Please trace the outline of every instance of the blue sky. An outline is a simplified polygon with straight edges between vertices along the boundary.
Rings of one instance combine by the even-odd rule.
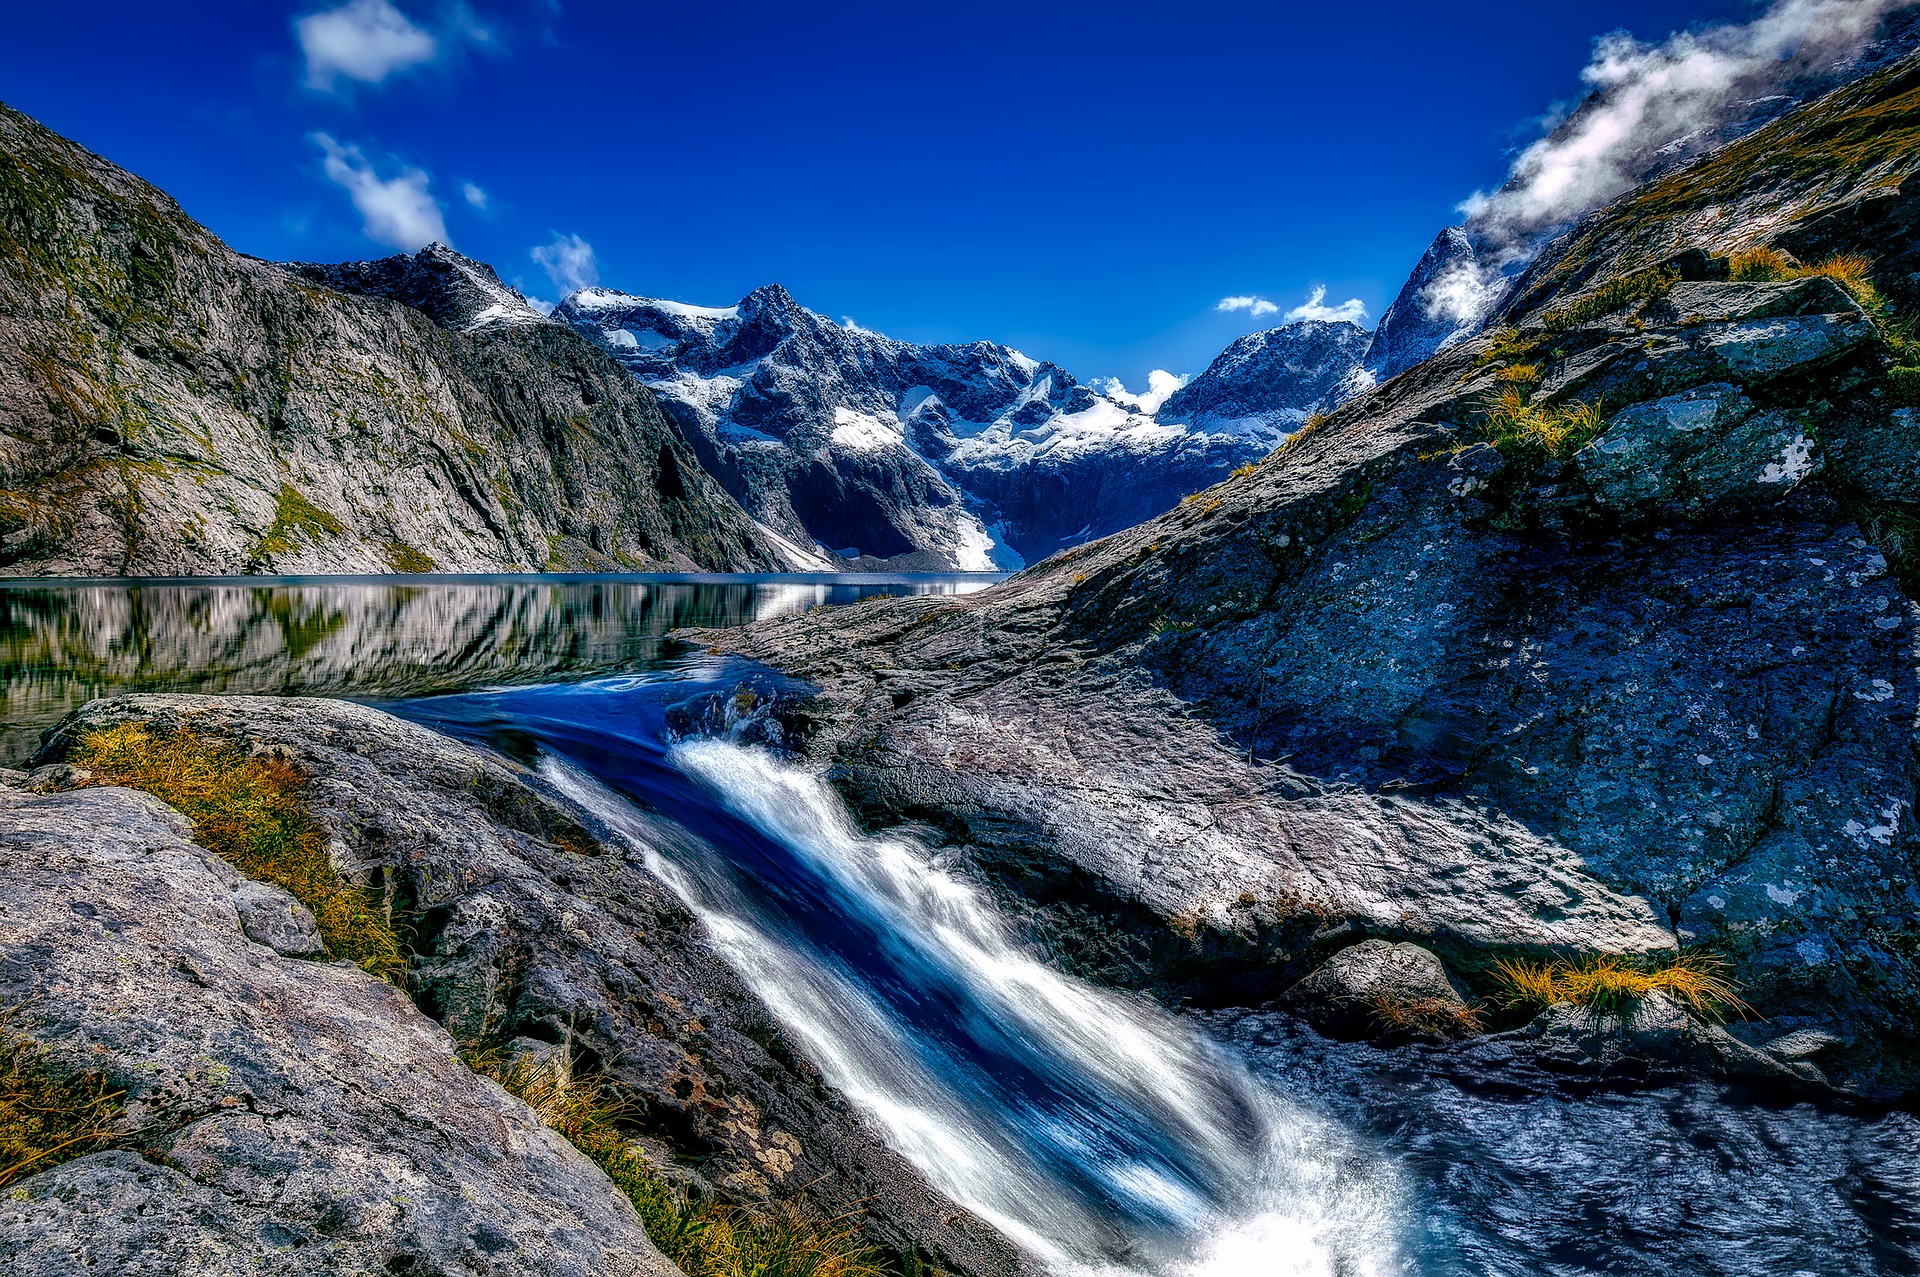
[[[561,291],[549,271],[650,295],[724,305],[760,283],[781,281],[808,307],[910,340],[1000,339],[1087,377],[1115,375],[1138,387],[1153,367],[1193,373],[1238,334],[1269,325],[1324,286],[1328,308],[1354,298],[1376,319],[1421,251],[1469,193],[1495,184],[1553,104],[1575,98],[1594,37],[1619,28],[1651,40],[1693,23],[1751,16],[1741,2],[1222,3],[662,4],[576,0],[377,0],[167,5],[99,2],[11,6],[0,54],[0,98],[160,186],[238,250],[273,259],[337,260],[381,255],[439,225],[453,244],[550,301]],[[1278,310],[1216,309],[1232,296],[1267,298]]]

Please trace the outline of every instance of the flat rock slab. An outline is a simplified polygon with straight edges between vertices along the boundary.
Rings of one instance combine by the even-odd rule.
[[[66,1064],[100,1071],[125,1090],[136,1149],[97,1153],[21,1180],[0,1202],[0,1270],[25,1275],[136,1273],[310,1274],[356,1272],[673,1277],[677,1270],[653,1248],[630,1204],[590,1161],[542,1124],[526,1105],[463,1066],[446,1031],[420,1013],[401,991],[348,965],[293,961],[246,937],[235,905],[236,873],[190,841],[185,820],[154,799],[125,789],[97,788],[42,796],[0,789],[0,1003],[22,1008],[17,1024]]]

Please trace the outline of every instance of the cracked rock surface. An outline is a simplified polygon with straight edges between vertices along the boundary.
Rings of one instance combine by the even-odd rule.
[[[127,790],[102,788],[40,795],[0,790],[0,1001],[23,1008],[17,1023],[68,1066],[102,1071],[124,1092],[137,1148],[96,1153],[20,1180],[0,1202],[0,1268],[23,1277],[86,1272],[264,1274],[387,1272],[592,1275],[677,1273],[649,1242],[631,1206],[598,1169],[517,1100],[460,1064],[451,1039],[399,991],[349,965],[290,961],[244,935],[235,903],[239,875],[189,840],[187,822],[156,800]]]

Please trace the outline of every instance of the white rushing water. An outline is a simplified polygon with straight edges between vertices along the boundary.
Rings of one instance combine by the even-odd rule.
[[[1264,1089],[1232,1058],[1176,1017],[1143,1000],[1099,989],[1056,971],[1022,951],[992,902],[909,839],[863,834],[822,779],[762,752],[715,739],[676,745],[671,759],[723,808],[776,842],[832,889],[824,906],[873,937],[891,986],[883,997],[872,978],[783,926],[702,839],[652,818],[588,776],[551,758],[543,767],[551,782],[633,842],[703,922],[714,945],[805,1047],[811,1060],[933,1184],[994,1225],[1062,1277],[1155,1273],[1194,1277],[1382,1277],[1407,1270],[1399,1241],[1401,1190],[1389,1166],[1336,1125]]]

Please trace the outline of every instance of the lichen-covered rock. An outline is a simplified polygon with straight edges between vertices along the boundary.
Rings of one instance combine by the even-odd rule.
[[[1778,410],[1762,412],[1734,385],[1718,381],[1624,409],[1609,420],[1600,434],[1576,455],[1575,464],[1601,504],[1615,511],[1632,512],[1641,507],[1680,503],[1690,514],[1731,503],[1771,500],[1786,495],[1821,466],[1809,425],[1797,415]]]
[[[1878,343],[1878,330],[1849,298],[1849,310],[1831,315],[1800,315],[1672,328],[1643,337],[1631,336],[1606,343],[1548,369],[1539,392],[1540,401],[1550,403],[1578,399],[1612,406],[1637,403],[1710,382],[1732,382],[1749,389],[1789,377],[1804,377]]]
[[[529,784],[528,774],[503,760],[366,706],[328,700],[162,695],[92,701],[51,733],[41,758],[57,758],[89,728],[134,720],[285,757],[308,778],[311,813],[327,833],[336,865],[416,917],[409,988],[457,1040],[530,1040],[511,1047],[512,1056],[532,1064],[544,1059],[592,1069],[630,1101],[635,1133],[676,1173],[688,1172],[723,1199],[758,1205],[789,1201],[830,1219],[858,1212],[875,1241],[899,1254],[917,1252],[960,1277],[1012,1277],[1026,1263],[999,1234],[932,1189],[807,1062],[762,1004],[704,942],[697,922],[641,861],[594,840],[573,811]]]
[[[246,936],[286,957],[317,957],[326,951],[316,921],[310,911],[285,890],[269,883],[247,880],[236,886],[232,899]]]
[[[123,789],[91,789],[42,796],[0,790],[0,1001],[18,1009],[13,1022],[69,1066],[100,1071],[126,1093],[129,1149],[94,1154],[18,1181],[0,1202],[0,1268],[23,1277],[87,1272],[297,1274],[384,1272],[672,1276],[676,1271],[652,1246],[630,1204],[591,1162],[543,1125],[531,1109],[463,1066],[449,1037],[398,990],[348,965],[290,961],[249,942],[238,927],[235,872],[187,840],[187,822],[155,800]]]
[[[1563,1002],[1545,1009],[1521,1032],[1535,1060],[1546,1068],[1604,1076],[1699,1074],[1779,1083],[1825,1085],[1825,1078],[1815,1066],[1746,1044],[1719,1026],[1699,1020],[1671,997],[1657,991],[1610,1012]]]

